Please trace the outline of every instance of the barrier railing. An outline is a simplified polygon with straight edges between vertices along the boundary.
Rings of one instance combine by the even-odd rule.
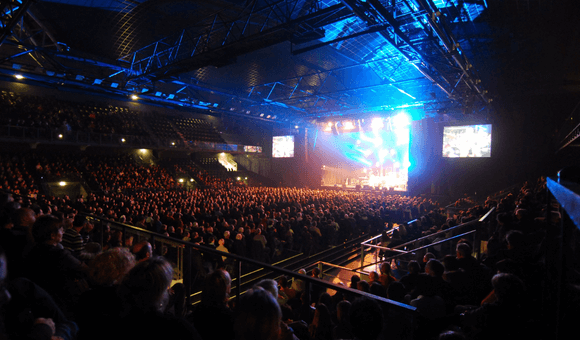
[[[121,232],[120,240],[124,241],[132,239],[132,243],[147,241],[153,246],[154,254],[166,257],[175,264],[175,279],[183,282],[187,293],[188,303],[192,293],[192,288],[196,287],[196,275],[207,268],[200,268],[197,260],[202,256],[224,256],[232,273],[232,290],[234,297],[238,298],[242,293],[243,279],[249,272],[244,274],[244,269],[249,267],[253,270],[262,270],[271,272],[278,276],[284,275],[291,278],[302,280],[308,283],[306,287],[306,294],[309,294],[311,285],[317,285],[343,293],[352,294],[356,296],[364,296],[375,299],[381,304],[385,315],[396,313],[403,315],[410,325],[414,325],[408,330],[411,334],[414,330],[416,319],[416,308],[360,291],[331,283],[326,281],[297,273],[286,269],[233,254],[223,252],[204,246],[176,239],[140,228],[105,219],[92,215],[87,215],[97,230],[116,230]],[[101,239],[95,240],[103,245],[105,240]],[[388,323],[386,316],[384,321]]]
[[[448,229],[397,245],[394,247],[381,246],[382,235],[378,235],[366,241],[361,243],[361,266],[359,269],[378,265],[384,262],[390,262],[394,260],[398,262],[402,261],[407,263],[412,260],[421,261],[423,256],[429,251],[442,254],[448,254],[452,252],[452,248],[454,241],[464,238],[471,238],[471,242],[473,246],[473,255],[479,258],[481,254],[481,235],[479,231],[481,226],[488,221],[495,209],[494,207],[478,220],[467,222]],[[365,264],[365,257],[371,251],[375,256],[375,260],[369,264]],[[393,230],[399,229],[396,227],[390,230],[391,234]],[[409,221],[408,225],[415,221]]]

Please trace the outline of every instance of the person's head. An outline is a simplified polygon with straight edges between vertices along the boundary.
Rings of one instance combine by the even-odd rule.
[[[525,246],[525,242],[523,233],[517,230],[511,230],[506,234],[506,238],[507,244],[508,249],[520,249]]]
[[[361,291],[368,292],[369,292],[370,288],[370,286],[368,282],[363,280],[361,280],[357,282],[357,289]]]
[[[398,281],[395,281],[390,283],[387,289],[387,298],[398,302],[403,302],[406,294],[406,290],[404,284]]]
[[[281,289],[288,288],[289,286],[289,282],[287,277],[285,276],[280,276],[277,281],[278,285]]]
[[[387,262],[383,262],[380,266],[380,270],[381,274],[388,275],[392,274],[391,273],[391,265]]]
[[[328,308],[324,303],[317,303],[316,307],[312,322],[314,325],[321,328],[324,327],[328,328],[332,326],[332,318]]]
[[[280,308],[275,298],[268,292],[261,288],[252,288],[239,298],[240,300],[236,310],[234,325],[234,329],[236,336],[236,340],[266,340],[277,339],[280,332],[280,325],[282,313]]]
[[[371,271],[369,274],[369,281],[372,282],[379,281],[379,274],[375,271]]]
[[[47,243],[56,244],[61,242],[64,231],[63,225],[61,220],[55,216],[51,215],[41,215],[35,222],[32,227],[32,234],[35,242],[40,243]]]
[[[371,281],[369,285],[369,293],[374,295],[382,297],[386,297],[386,290],[385,288],[380,282],[376,281]]]
[[[522,280],[517,277],[516,275],[508,273],[500,273],[493,276],[492,281],[492,285],[494,289],[495,294],[499,302],[518,301],[521,297],[525,290],[525,286]]]
[[[17,210],[16,210],[14,214],[13,220],[15,228],[17,226],[26,228],[30,228],[35,223],[36,219],[36,214],[33,209],[25,208],[21,208]]]
[[[312,270],[312,277],[319,278],[320,274],[320,269],[318,267],[314,267]]]
[[[338,303],[336,307],[337,311],[336,317],[337,316],[337,321],[349,321],[349,316],[351,304],[348,300],[343,300],[339,302]]]
[[[90,261],[88,273],[90,279],[93,284],[100,286],[109,286],[121,282],[123,278],[136,264],[135,257],[130,253],[128,249],[119,247],[110,249],[102,253],[97,255],[94,259]]]
[[[327,292],[322,292],[324,293],[321,293],[318,299],[318,303],[322,303],[322,304],[326,305],[326,307],[330,308],[333,304],[332,296]]]
[[[441,277],[444,273],[444,267],[439,260],[434,259],[430,259],[427,263],[425,267],[425,272],[429,275],[433,277]]]
[[[458,259],[471,257],[471,255],[472,249],[470,245],[466,243],[458,243],[456,247],[456,255]]]
[[[421,268],[418,262],[413,260],[408,263],[407,269],[410,274],[416,274],[420,273],[421,269]]]
[[[353,301],[350,310],[350,322],[353,334],[360,340],[376,340],[383,328],[383,320],[382,309],[376,300],[365,297],[359,297]]]
[[[446,255],[443,259],[443,263],[445,271],[455,271],[459,269],[459,264],[456,257],[452,255]]]
[[[143,261],[151,257],[152,255],[152,248],[151,244],[147,241],[143,241],[133,245],[131,252],[134,254],[136,260],[139,261]]]
[[[119,288],[120,295],[125,302],[128,309],[133,310],[144,311],[161,310],[165,307],[168,300],[168,289],[171,283],[173,275],[173,269],[170,263],[162,257],[153,257],[135,265],[125,276]]]
[[[221,269],[217,269],[206,277],[205,282],[205,286],[202,292],[202,299],[201,303],[209,305],[225,305],[228,301],[231,288],[231,279],[229,273],[226,271]]]
[[[259,281],[255,286],[260,287],[272,294],[273,298],[277,298],[278,294],[278,284],[275,280],[269,279],[264,279]]]
[[[350,288],[356,289],[357,287],[357,283],[362,280],[361,279],[358,275],[355,274],[351,276],[350,284]]]
[[[74,228],[79,230],[84,228],[85,224],[89,223],[88,222],[87,217],[83,215],[75,215],[72,225],[73,227]]]

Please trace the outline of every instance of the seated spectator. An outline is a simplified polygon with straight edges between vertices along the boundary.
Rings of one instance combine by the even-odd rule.
[[[352,327],[350,323],[350,311],[351,303],[346,300],[342,300],[337,305],[337,322],[335,326],[332,331],[332,339],[350,339],[354,338],[352,331]]]
[[[221,269],[217,269],[206,277],[200,304],[194,310],[192,314],[192,320],[194,325],[199,332],[203,339],[217,339],[230,340],[234,338],[233,317],[233,313],[228,304],[231,287],[231,280],[227,271]]]
[[[477,309],[469,310],[462,314],[462,324],[470,339],[501,339],[528,338],[533,335],[527,332],[526,322],[529,318],[531,312],[526,304],[525,297],[525,287],[522,281],[513,274],[501,273],[495,275],[492,279],[492,285],[498,301],[489,304],[485,304]]]
[[[386,298],[390,299],[391,300],[402,303],[405,303],[405,297],[406,293],[405,286],[400,282],[393,282],[389,287],[387,290],[387,294]]]
[[[296,278],[294,278],[292,283],[291,287],[295,292],[296,290],[296,294],[299,295],[305,290],[305,283],[302,279]],[[305,269],[301,269],[297,272],[302,275],[306,275],[307,273]]]
[[[87,252],[85,249],[85,241],[82,236],[80,232],[88,233],[93,230],[93,225],[87,220],[86,216],[80,215],[76,215],[73,220],[72,227],[65,230],[63,237],[62,244],[64,248],[68,250],[76,257],[80,260],[85,262],[95,257],[96,254]]]
[[[136,244],[132,247],[131,251],[134,256],[136,261],[141,262],[146,260],[152,257],[153,253],[152,247],[150,243],[146,241],[143,241]]]
[[[236,309],[236,313],[234,327],[236,340],[268,340],[272,339],[289,340],[296,339],[290,329],[284,326],[281,321],[282,312],[273,295],[261,288],[255,288],[250,290],[240,298],[240,302]]]
[[[408,264],[408,273],[401,277],[400,281],[404,286],[407,293],[411,293],[415,289],[419,283],[420,279],[421,269],[419,263],[416,261],[410,261]]]
[[[370,289],[370,286],[368,282],[364,280],[359,280],[361,281],[357,282],[357,290],[362,291],[368,293],[369,293]]]
[[[464,242],[459,242],[456,247],[456,255],[458,262],[458,266],[466,273],[468,284],[471,288],[467,299],[469,304],[476,305],[488,294],[491,289],[490,286],[490,280],[491,274],[488,268],[481,263],[471,255],[472,251],[472,246]]]
[[[277,280],[281,297],[278,301],[281,305],[285,304],[289,301],[287,300],[293,299],[295,298],[297,294],[295,290],[290,287],[288,279],[286,276],[282,276]]]
[[[445,271],[443,275],[443,279],[450,284],[453,290],[453,295],[455,298],[457,304],[464,304],[468,303],[469,290],[471,289],[467,276],[463,270],[459,268],[459,264],[456,257],[452,255],[448,255],[443,258],[443,263]]]
[[[365,340],[375,340],[379,339],[379,336],[383,330],[383,313],[381,307],[375,300],[365,297],[360,297],[355,299],[350,308],[350,323],[352,326],[352,332],[356,339]]]
[[[155,339],[165,338],[170,339],[203,339],[192,324],[181,318],[164,313],[169,301],[169,290],[173,275],[171,264],[161,257],[153,257],[138,264],[130,270],[119,287],[118,293],[123,302],[122,318],[110,326],[110,337],[114,339],[124,339],[133,338],[144,339],[148,338]]]
[[[124,248],[113,248],[98,255],[89,263],[88,274],[88,281],[91,289],[80,296],[75,313],[76,320],[80,327],[79,340],[98,340],[108,336],[109,330],[103,326],[110,324],[119,318],[119,312],[122,308],[121,301],[117,294],[118,285],[123,279],[126,274],[135,266],[136,262],[134,257],[128,249]]]
[[[71,252],[63,248],[61,243],[64,232],[62,221],[53,215],[43,215],[37,219],[32,228],[32,234],[36,243],[29,253],[26,258],[26,277],[38,284],[48,292],[55,300],[64,313],[72,318],[72,311],[76,304],[80,295],[88,289],[88,285],[86,281],[87,266],[71,254]]]
[[[312,340],[332,340],[332,331],[334,327],[332,321],[331,314],[326,305],[322,303],[317,304],[313,319],[309,327],[309,333]]]
[[[4,250],[0,248],[0,310],[0,339],[17,339],[48,340],[54,337],[58,337],[63,340],[75,340],[78,329],[77,324],[67,318],[47,292],[30,280],[23,278],[8,279],[8,266]]]
[[[383,262],[380,266],[380,271],[381,273],[379,277],[379,282],[386,288],[384,289],[388,289],[388,286],[393,282],[397,281],[397,280],[393,275],[391,270],[391,266],[388,262]]]

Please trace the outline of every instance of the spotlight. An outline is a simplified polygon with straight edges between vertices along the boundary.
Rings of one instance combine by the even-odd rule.
[[[373,118],[371,122],[371,127],[373,130],[378,129],[380,129],[384,127],[384,123],[382,118]]]
[[[140,99],[139,98],[137,95],[133,94],[132,96],[131,94],[131,99],[134,100]]]
[[[409,125],[410,124],[409,119],[409,118],[406,114],[402,113],[399,114],[393,118],[393,123],[396,129],[397,128],[403,128]]]
[[[67,183],[65,181],[61,181],[60,183],[59,181],[59,186],[63,187],[66,186]]]
[[[24,79],[24,76],[20,74],[17,74],[13,76],[15,77],[15,78],[19,80]]]

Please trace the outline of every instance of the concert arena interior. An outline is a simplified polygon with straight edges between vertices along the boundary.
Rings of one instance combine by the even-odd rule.
[[[580,4],[575,1],[491,0],[7,0],[0,3],[0,339],[61,340],[123,339],[324,340],[562,339],[573,336],[580,313],[580,207],[580,27],[576,19]]]

